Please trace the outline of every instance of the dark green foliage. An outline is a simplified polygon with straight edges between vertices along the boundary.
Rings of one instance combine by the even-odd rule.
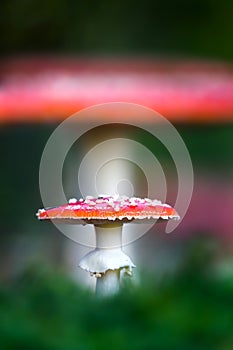
[[[195,254],[187,246],[187,258],[179,272],[172,276],[167,276],[158,282],[153,275],[153,283],[147,278],[142,278],[140,287],[132,286],[130,282],[125,285],[121,293],[115,297],[103,300],[94,297],[90,292],[78,287],[66,277],[60,273],[43,268],[31,267],[21,276],[1,287],[0,292],[0,335],[1,349],[46,350],[68,350],[79,349],[83,350],[100,349],[169,349],[204,350],[213,349],[231,350],[233,346],[233,284],[230,280],[218,278],[209,272],[210,266],[205,267],[203,263],[206,251],[200,253],[201,258],[193,258]],[[211,261],[210,255],[206,255],[207,261]]]
[[[230,0],[193,0],[187,1],[183,0],[131,1],[133,0],[109,2],[105,0],[100,2],[92,1],[62,0],[58,1],[50,0],[45,2],[38,0],[0,0],[0,27],[1,37],[0,41],[2,54],[30,53],[34,52],[108,54],[133,54],[142,52],[147,54],[186,55],[201,57],[209,57],[233,60],[233,48],[231,44],[233,32],[232,20],[233,4]]]

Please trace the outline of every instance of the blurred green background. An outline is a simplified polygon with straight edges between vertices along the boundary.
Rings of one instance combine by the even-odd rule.
[[[136,251],[134,259],[138,269],[138,279],[126,282],[120,295],[106,300],[95,299],[87,286],[81,282],[85,275],[78,271],[78,257],[84,254],[86,249],[68,240],[49,223],[36,222],[35,213],[42,205],[39,192],[38,177],[40,157],[48,138],[59,123],[39,124],[25,122],[4,124],[0,126],[1,158],[0,179],[1,183],[0,294],[0,349],[51,349],[66,350],[113,349],[210,349],[233,350],[233,269],[232,240],[233,146],[233,121],[215,124],[193,123],[186,122],[174,124],[188,147],[193,163],[195,179],[193,198],[185,220],[171,236],[165,236],[163,225],[156,233],[152,230],[145,236],[128,248]],[[233,38],[233,2],[226,0],[170,1],[166,0],[138,2],[128,0],[115,2],[74,1],[2,0],[0,4],[0,36],[1,58],[41,55],[71,55],[75,57],[126,57],[185,58],[233,63]],[[149,136],[135,135],[136,139],[150,145]]]
[[[25,0],[20,1],[14,0],[2,0],[0,6],[0,12],[1,54],[8,54],[40,52],[97,54],[101,53],[118,55],[125,54],[151,54],[184,55],[233,60],[233,49],[231,44],[232,34],[232,19],[233,5],[231,1],[225,0],[193,0],[189,1],[181,0],[147,1],[143,2],[125,1],[110,2],[106,1],[60,1],[50,0],[46,2]]]

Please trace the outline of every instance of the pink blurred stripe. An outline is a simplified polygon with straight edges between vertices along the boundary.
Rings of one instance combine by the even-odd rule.
[[[153,109],[167,117],[172,121],[197,122],[220,122],[233,120],[233,71],[232,66],[218,63],[186,61],[165,61],[130,59],[118,60],[108,59],[84,59],[51,58],[12,59],[2,61],[0,67],[0,122],[23,121],[50,121],[63,119],[83,108],[96,104],[117,101],[131,102],[141,104]]]

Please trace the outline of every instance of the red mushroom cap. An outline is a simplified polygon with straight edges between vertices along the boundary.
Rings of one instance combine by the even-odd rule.
[[[128,222],[135,219],[137,220],[148,219],[179,219],[179,215],[174,208],[167,204],[162,204],[162,202],[157,200],[153,200],[146,198],[143,199],[135,197],[129,198],[125,196],[120,196],[116,195],[114,196],[103,196],[96,198],[89,196],[84,199],[76,200],[78,199],[73,199],[69,200],[69,203],[58,207],[44,209],[40,209],[37,214],[39,220],[44,220],[49,219],[62,221],[66,222],[75,223],[79,220],[90,223],[102,224],[111,221],[119,221]]]

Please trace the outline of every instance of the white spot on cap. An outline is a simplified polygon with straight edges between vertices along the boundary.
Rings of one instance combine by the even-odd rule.
[[[36,214],[36,216],[40,216],[40,214],[45,212],[45,209],[42,208],[41,210],[40,208]]]
[[[72,198],[68,200],[70,201],[67,203],[72,204],[73,204],[77,202],[77,199],[76,198]]]
[[[86,195],[86,200],[90,200],[95,198],[94,197],[89,195],[87,197]]]

